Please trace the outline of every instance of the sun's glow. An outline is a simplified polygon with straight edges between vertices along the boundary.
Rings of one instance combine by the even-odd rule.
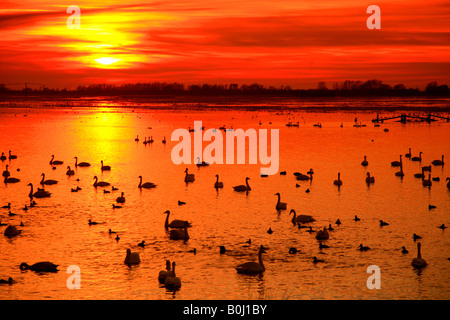
[[[96,62],[103,65],[110,65],[115,63],[121,60],[119,59],[108,57],[103,57],[101,58],[95,59]]]

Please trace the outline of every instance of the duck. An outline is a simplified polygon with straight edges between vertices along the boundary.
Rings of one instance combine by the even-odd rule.
[[[243,274],[252,275],[264,273],[265,269],[262,259],[262,254],[266,252],[263,246],[261,245],[258,252],[258,263],[256,262],[246,262],[242,264],[237,265],[235,268],[239,274]]]
[[[432,185],[431,174],[429,174],[429,178],[427,180],[423,179],[422,180],[422,184],[423,186],[427,186],[430,187]]]
[[[74,170],[71,170],[70,166],[67,166],[67,168],[66,175],[71,176],[73,176],[75,174]]]
[[[111,166],[107,165],[105,165],[103,164],[103,160],[101,160],[101,169],[102,173],[104,171],[111,171]]]
[[[361,244],[360,243],[358,250],[361,251],[366,251],[370,250],[370,247],[364,246]]]
[[[292,222],[293,224],[300,223],[307,223],[315,221],[315,220],[312,216],[308,215],[296,215],[296,211],[293,209],[291,209],[289,215],[292,214],[293,214]]]
[[[220,247],[219,245],[219,250],[220,254],[225,254],[227,250],[226,250],[225,246],[221,245]]]
[[[309,175],[305,175],[301,173],[296,173],[295,176],[296,174],[296,179],[300,181],[307,181],[312,180],[313,172],[309,172]]]
[[[50,197],[51,195],[51,193],[45,190],[37,188],[39,190],[33,193],[33,185],[34,184],[30,183],[27,185],[31,187],[31,189],[29,195],[30,199],[34,198],[32,197],[39,198],[43,198]]]
[[[178,228],[174,229],[172,229],[169,231],[169,235],[170,239],[175,240],[185,240],[185,241],[189,240],[188,227],[188,223],[185,223],[183,229]]]
[[[90,165],[90,163],[86,162],[82,162],[78,163],[78,158],[76,157],[73,158],[76,160],[75,163],[75,167],[89,167]]]
[[[431,205],[431,203],[428,207],[429,210],[436,209],[436,206],[435,205]]]
[[[7,209],[11,209],[11,203],[7,203],[9,204],[2,206],[2,208]]]
[[[186,202],[185,202],[178,200],[178,204],[179,206],[186,205]]]
[[[413,236],[413,240],[415,241],[419,239],[422,239],[422,237],[414,233]]]
[[[166,270],[161,270],[158,275],[158,279],[159,283],[164,284],[166,278],[169,274],[171,270],[171,265],[170,260],[166,260]]]
[[[41,174],[42,178],[40,182],[41,185],[53,185],[58,183],[58,181],[57,180],[53,180],[51,179],[45,180],[45,174],[43,173]]]
[[[431,167],[432,169],[431,165],[427,166],[423,166],[422,169],[424,171],[431,172]]]
[[[219,188],[223,188],[223,182],[219,182],[219,176],[220,175],[216,174],[216,181],[214,185],[214,188],[218,189]]]
[[[23,270],[29,270],[37,272],[55,272],[59,271],[57,269],[58,265],[48,261],[42,261],[44,262],[39,262],[32,265],[31,266],[24,262],[20,264],[20,269]]]
[[[142,240],[141,242],[136,245],[140,247],[145,247],[146,246],[145,241],[146,240]]]
[[[246,177],[246,185],[243,185],[233,186],[234,191],[241,192],[250,191],[251,189],[249,185],[248,180],[250,180],[250,178],[248,177]]]
[[[12,277],[9,277],[8,280],[2,279],[0,279],[0,284],[11,284],[15,283],[15,282]]]
[[[370,172],[367,172],[366,183],[369,184],[373,183],[375,182],[375,178],[370,176]]]
[[[142,176],[139,176],[140,181],[138,187],[140,189],[144,188],[147,189],[156,188],[157,186],[157,185],[151,182],[148,182],[142,183],[142,178],[143,180]]]
[[[176,276],[176,270],[175,272],[176,264],[175,262],[172,262],[172,270],[169,272],[164,281],[164,287],[169,290],[178,290],[181,286],[181,280],[180,278]]]
[[[319,249],[330,248],[330,246],[326,245],[321,242],[319,242]]]
[[[360,218],[356,217],[358,216],[356,215],[355,214],[354,221],[360,221]]]
[[[319,240],[325,240],[329,239],[329,234],[325,227],[324,226],[323,230],[319,230],[316,234],[316,239]]]
[[[441,160],[433,160],[431,163],[436,166],[443,166],[444,164],[444,155],[442,155]]]
[[[118,241],[120,240],[119,234],[118,236],[117,234],[115,240]]]
[[[195,181],[195,175],[193,174],[189,174],[188,172],[188,168],[186,168],[185,171],[185,178],[184,180],[186,183]]]
[[[366,166],[368,166],[368,161],[366,160],[366,156],[364,156],[364,159],[361,163],[361,165],[365,167]]]
[[[93,221],[90,219],[88,221],[89,226],[90,225],[97,225],[101,223]]]
[[[299,250],[297,248],[291,247],[288,252],[290,253],[288,254],[295,254],[299,252]]]
[[[278,199],[276,205],[276,210],[280,211],[281,210],[286,210],[287,206],[287,204],[283,202],[280,202],[281,195],[279,194],[281,193],[277,193],[274,195],[277,195]]]
[[[325,260],[319,259],[315,256],[313,258],[313,262],[314,264],[318,263],[322,263],[326,261],[323,261]]]
[[[443,224],[440,225],[442,226],[437,227],[443,230],[444,230],[448,227]]]
[[[337,186],[341,186],[342,184],[342,180],[340,178],[340,171],[338,174],[338,179],[336,180],[334,180],[333,184]]]
[[[163,144],[166,144],[166,137],[164,135],[164,139],[162,141]]]
[[[54,160],[54,157],[56,156],[52,155],[51,158],[50,162],[48,163],[51,165],[61,165],[65,162],[58,160]]]
[[[117,232],[116,231],[112,231],[112,229],[109,229],[108,232],[110,234],[116,234]]]
[[[3,151],[0,157],[0,160],[3,161],[5,161],[7,159],[5,155],[4,156],[4,152]]]
[[[167,214],[164,226],[166,230],[169,228],[184,228],[185,226],[190,227],[191,227],[191,223],[187,221],[183,220],[172,220],[169,224],[168,219],[169,221],[170,212],[171,211],[167,210],[162,214]]]
[[[112,192],[108,190],[103,190],[104,195],[105,194],[108,194]],[[76,191],[78,191],[77,189]]]
[[[402,155],[400,155],[400,161],[392,161],[391,164],[392,167],[400,167],[402,164]]]
[[[112,204],[113,209],[119,209],[123,207],[118,205]]]
[[[424,267],[428,264],[427,263],[421,256],[421,244],[420,241],[417,245],[417,258],[414,258],[411,263],[411,264],[414,268],[419,269]]]
[[[335,223],[338,225],[341,225],[341,223],[340,219],[337,219]]]
[[[270,226],[269,229],[267,231],[268,234],[272,234],[273,232],[273,231]]]
[[[15,216],[18,214],[12,213],[10,210],[8,214],[10,216]]]
[[[412,154],[411,152],[411,148],[409,148],[409,152],[405,154],[406,159],[407,158],[411,158]]]
[[[8,156],[9,160],[17,159],[17,155],[13,155],[11,152],[13,151],[9,150],[9,158]]]
[[[8,169],[9,167],[9,165],[6,165],[6,167],[2,174],[3,177],[7,177],[6,178],[10,176],[10,173]]]
[[[402,249],[401,253],[405,254],[409,253],[409,252],[404,245],[403,247],[402,245]]]
[[[110,184],[110,183],[103,181],[98,182],[98,179],[96,175],[94,178],[95,181],[93,185],[95,187],[102,187],[109,186]]]
[[[124,192],[122,192],[120,197],[117,197],[116,200],[117,203],[125,203],[126,200],[124,196]]]
[[[139,135],[137,135],[138,136],[134,139],[137,143],[139,140]]]
[[[128,248],[126,251],[126,256],[124,262],[125,264],[130,265],[135,265],[140,263],[141,262],[140,257],[138,252],[131,252],[131,249]]]
[[[119,189],[113,186],[112,186],[111,190],[114,191],[120,190]]]
[[[418,157],[416,156],[411,158],[411,161],[416,161],[421,162],[422,158],[422,152],[419,152],[419,156]]]
[[[380,227],[389,225],[389,223],[382,221],[384,220],[379,220]]]

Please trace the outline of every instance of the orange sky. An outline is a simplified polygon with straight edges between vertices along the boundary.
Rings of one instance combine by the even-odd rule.
[[[256,82],[274,86],[289,85],[294,88],[315,88],[318,81],[326,81],[330,88],[333,81],[379,79],[391,84],[402,83],[409,87],[423,88],[430,80],[450,84],[450,2],[446,0],[371,1],[357,0],[332,1],[302,0],[253,1],[233,0],[153,1],[79,0],[68,3],[46,0],[1,0],[0,8],[0,83],[28,82],[41,83],[51,87],[73,87],[79,84],[165,81],[186,83],[247,83]],[[367,6],[375,4],[381,8],[381,30],[370,30],[366,28]],[[81,8],[81,29],[68,29],[66,8],[73,3]]]

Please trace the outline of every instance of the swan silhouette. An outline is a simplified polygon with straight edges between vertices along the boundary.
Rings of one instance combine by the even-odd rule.
[[[370,250],[370,247],[364,246],[361,244],[360,243],[358,250],[361,251],[366,251]]]
[[[166,278],[170,273],[171,269],[171,265],[170,260],[166,260],[166,270],[161,270],[158,275],[158,279],[159,283],[164,284]]]
[[[176,266],[176,262],[172,262],[172,269],[166,277],[164,281],[164,285],[166,289],[171,290],[178,290],[181,286],[181,280],[180,278],[176,276],[176,272],[175,270]]]
[[[375,182],[375,178],[370,176],[370,172],[367,172],[366,183],[369,184],[373,183]]]
[[[433,165],[438,166],[443,166],[444,164],[444,156],[443,154],[441,160],[433,160],[432,163]]]
[[[319,230],[316,235],[316,239],[319,240],[325,240],[329,239],[329,234],[327,230],[325,229],[327,228],[323,228],[323,230]]]
[[[9,158],[8,156],[9,160],[16,159],[17,159],[17,155],[13,155],[11,154],[11,150],[9,150]]]
[[[200,157],[198,157],[196,158],[197,162],[197,167],[200,167],[209,166],[209,163],[205,162],[206,161],[201,161]]]
[[[188,172],[188,168],[186,168],[185,171],[185,179],[184,179],[187,184],[187,182],[191,182],[195,181],[195,175],[193,174],[189,174]]]
[[[15,183],[20,182],[20,179],[12,177],[6,177],[5,176],[4,181],[5,184],[10,183]]]
[[[7,159],[5,155],[4,156],[4,152],[3,151],[0,157],[0,160],[3,161],[5,161]]]
[[[84,162],[78,163],[78,158],[76,157],[74,157],[76,161],[75,162],[75,167],[89,167],[90,165],[90,163],[86,162]]]
[[[293,213],[292,223],[294,224],[299,223],[306,223],[311,222],[316,220],[311,216],[309,215],[296,215],[296,211],[293,209],[291,209],[289,214]]]
[[[45,261],[43,262],[39,262],[32,265],[31,266],[26,263],[25,262],[21,263],[20,268],[22,270],[29,270],[37,272],[55,272],[59,271],[57,269],[58,265],[53,264],[52,262]]]
[[[126,255],[124,263],[128,265],[135,265],[140,263],[141,262],[140,257],[138,252],[130,252],[132,251],[128,248],[126,251]]]
[[[8,169],[9,167],[9,165],[6,165],[6,167],[2,174],[3,177],[7,177],[6,178],[10,176],[10,173]]]
[[[117,203],[125,203],[126,200],[124,196],[124,192],[122,192],[120,197],[117,197],[116,200]]]
[[[392,161],[391,164],[392,167],[398,167],[402,165],[402,155],[400,155],[400,161]]]
[[[184,229],[173,229],[169,231],[169,235],[170,239],[175,240],[185,240],[185,241],[189,239],[188,229],[188,223],[186,223],[183,228]]]
[[[338,174],[338,179],[336,180],[334,180],[333,184],[337,186],[341,186],[342,184],[342,180],[340,178],[340,171]]]
[[[428,264],[427,263],[421,256],[421,244],[420,241],[417,245],[417,258],[415,258],[413,259],[411,264],[414,268],[419,269],[424,267]]]
[[[419,156],[413,157],[411,159],[412,161],[416,161],[421,162],[422,160],[422,152],[419,152]]]
[[[48,163],[51,165],[62,165],[63,163],[63,161],[58,160],[54,160],[54,157],[56,156],[52,155],[51,158],[50,162]]]
[[[250,191],[251,189],[248,183],[248,179],[249,180],[251,179],[248,177],[246,177],[246,185],[241,185],[235,186],[233,187],[234,191],[241,192]]]
[[[406,159],[407,158],[411,158],[412,154],[411,152],[411,148],[409,148],[409,152],[405,154]]]
[[[147,189],[154,188],[158,185],[154,185],[156,184],[149,182],[144,182],[146,183],[142,184],[142,176],[137,177],[140,179],[140,184],[139,182],[138,188],[145,188]]]
[[[46,180],[45,179],[45,174],[43,173],[41,174],[42,178],[40,182],[41,185],[53,185],[58,183],[58,181],[50,179]]]
[[[368,161],[366,160],[366,156],[364,156],[364,159],[361,163],[361,165],[365,167],[366,166],[368,166]]]
[[[276,206],[276,210],[286,210],[287,206],[287,204],[283,202],[280,202],[280,197],[281,199],[280,193],[276,193],[275,196],[276,194],[278,198]]]
[[[235,268],[239,274],[245,274],[249,275],[260,274],[264,272],[265,268],[262,259],[262,254],[266,252],[263,246],[261,245],[258,252],[258,263],[254,262],[246,262],[235,267]]]
[[[109,186],[110,184],[110,183],[103,181],[98,182],[98,179],[96,175],[94,178],[95,181],[93,185],[95,187],[102,187]]]
[[[111,171],[111,167],[110,166],[106,166],[103,164],[103,160],[101,160],[101,169],[102,173],[104,171]]]
[[[168,210],[163,213],[167,215],[166,217],[164,226],[166,230],[169,228],[185,228],[186,224],[188,226],[186,227],[191,227],[191,225],[188,221],[180,220],[174,220],[169,223],[168,220],[169,220],[170,212],[169,210]]]
[[[71,176],[75,174],[74,170],[71,170],[70,166],[67,166],[67,170],[66,175]]]
[[[430,187],[432,185],[431,174],[429,174],[429,178],[427,180],[425,179],[422,180],[422,184],[423,186],[427,186]]]
[[[37,198],[41,198],[50,197],[51,195],[51,193],[45,190],[37,188],[39,190],[33,193],[33,185],[34,184],[30,183],[27,185],[31,187],[30,191],[29,196],[32,200],[33,197]]]
[[[216,181],[214,185],[214,188],[218,189],[219,188],[223,188],[223,182],[219,182],[219,176],[220,175],[216,174]]]

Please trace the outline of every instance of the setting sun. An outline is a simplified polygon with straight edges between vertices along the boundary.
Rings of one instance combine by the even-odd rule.
[[[95,59],[96,62],[103,65],[110,65],[115,63],[121,60],[119,59],[108,57],[103,57],[101,58]]]

